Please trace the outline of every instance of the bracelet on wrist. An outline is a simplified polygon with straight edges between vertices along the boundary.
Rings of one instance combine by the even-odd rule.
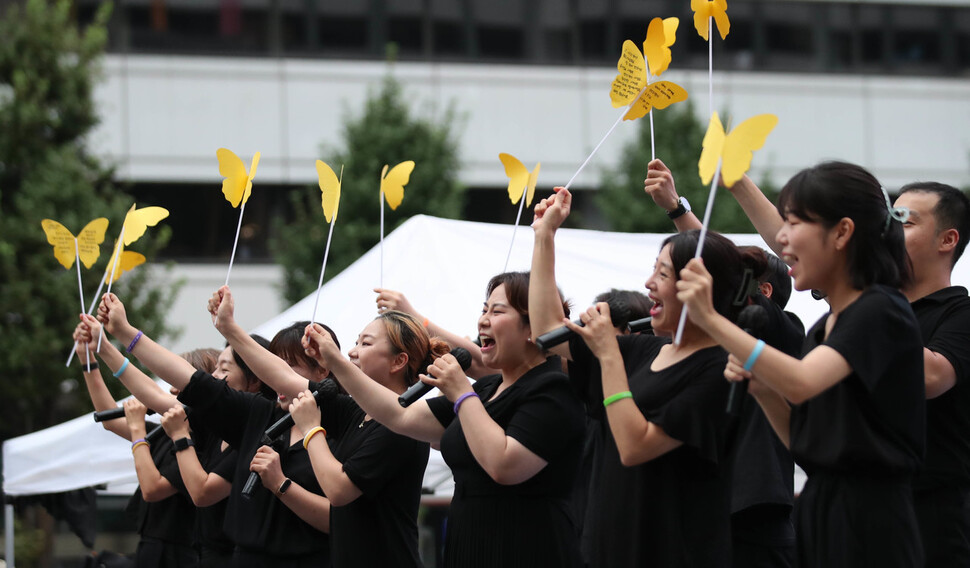
[[[308,431],[303,440],[303,445],[305,449],[308,449],[308,445],[313,436],[317,434],[322,432],[326,438],[327,433],[325,429],[321,426],[317,426]]]
[[[479,396],[475,391],[471,391],[463,394],[458,397],[455,402],[453,408],[455,414],[457,415],[459,411],[460,407],[465,400],[472,397],[479,398]]]
[[[627,399],[631,399],[634,397],[630,391],[622,391],[609,396],[604,399],[603,403],[604,407],[608,407],[612,404],[620,400]]]

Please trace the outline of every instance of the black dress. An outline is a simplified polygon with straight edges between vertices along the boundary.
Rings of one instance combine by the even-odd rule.
[[[732,476],[732,549],[734,566],[749,568],[782,568],[794,565],[795,535],[791,519],[791,513],[794,501],[793,470],[794,463],[790,452],[774,431],[759,404],[750,396],[744,396],[730,457]],[[767,319],[763,330],[752,330],[769,345],[793,357],[799,357],[805,337],[804,328],[797,319],[793,319],[776,304],[762,295],[753,300],[765,310]]]
[[[922,460],[925,443],[925,413],[922,346],[918,326],[910,306],[897,290],[874,284],[842,311],[826,339],[824,316],[807,334],[804,353],[822,344],[836,350],[851,366],[852,374],[815,397],[791,409],[791,451],[797,463],[807,472],[808,480],[794,508],[800,567],[834,568],[863,566],[912,567],[923,566],[923,556],[912,503],[911,479]]]
[[[321,424],[332,438],[331,450],[335,458],[342,463],[344,472],[363,494],[347,505],[331,507],[331,557],[334,568],[350,566],[371,567],[420,567],[421,563],[418,548],[417,521],[423,478],[429,455],[429,444],[394,433],[374,420],[365,420],[365,413],[350,397],[342,395],[323,403]]]
[[[575,530],[568,503],[580,457],[584,420],[583,408],[562,372],[559,357],[553,357],[527,372],[493,400],[489,400],[501,383],[501,376],[493,375],[477,381],[474,386],[489,415],[506,433],[547,462],[545,467],[529,479],[517,485],[501,485],[492,480],[476,460],[467,443],[460,420],[456,420],[452,403],[443,396],[428,400],[428,406],[445,429],[441,442],[441,453],[453,472],[456,484],[446,528],[445,566],[454,568],[577,567],[582,566]]]
[[[594,464],[584,532],[587,539],[589,565],[594,568],[661,566],[666,568],[731,566],[730,502],[730,476],[724,463],[729,433],[725,410],[725,402],[729,385],[722,375],[728,355],[719,347],[701,349],[687,358],[659,371],[650,370],[650,365],[668,339],[641,335],[617,337],[634,400],[648,421],[658,425],[671,437],[684,443],[680,447],[646,463],[630,467],[623,466],[604,411],[599,415],[602,453],[599,462]],[[577,373],[585,374],[589,385],[588,398],[592,408],[597,402],[602,409],[603,393],[600,366],[583,340],[578,337],[571,339],[570,350]]]
[[[242,497],[241,490],[249,476],[249,466],[267,428],[285,413],[276,403],[256,394],[237,391],[206,373],[198,370],[178,397],[180,401],[192,407],[196,419],[204,421],[207,427],[239,452],[233,479],[233,486],[227,504],[225,526],[226,533],[235,544],[234,565],[277,567],[329,566],[329,536],[305,522],[259,483],[250,499]],[[323,495],[312,469],[308,454],[300,441],[290,446],[287,431],[283,441],[274,443],[274,449],[279,453],[282,472],[296,484],[313,493]]]
[[[150,446],[152,459],[159,472],[176,490],[175,494],[156,502],[145,502],[139,488],[128,502],[127,511],[136,515],[137,531],[141,537],[136,550],[135,560],[137,568],[195,568],[199,562],[199,555],[194,546],[195,542],[194,522],[196,510],[180,475],[171,440],[168,436],[162,436]],[[149,425],[148,429],[161,428],[157,425]]]
[[[956,373],[956,384],[940,396],[927,400],[927,442],[925,463],[914,481],[914,502],[923,542],[927,568],[970,567],[970,410],[970,300],[966,287],[951,286],[919,299],[911,304],[919,324],[924,346],[947,359]]]

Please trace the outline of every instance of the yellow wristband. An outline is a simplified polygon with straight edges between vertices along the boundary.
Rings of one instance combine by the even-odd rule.
[[[132,448],[132,453],[134,453],[135,449],[143,445],[147,447],[149,446],[148,442],[142,440],[133,444],[131,450]]]
[[[323,432],[324,436],[326,436],[326,430],[322,426],[318,426],[311,429],[305,436],[303,442],[304,449],[308,449],[308,445],[313,436],[318,433]]]

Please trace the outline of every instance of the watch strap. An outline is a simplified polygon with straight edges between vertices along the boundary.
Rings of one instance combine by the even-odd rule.
[[[277,496],[281,496],[286,493],[286,492],[290,487],[292,483],[292,479],[286,478],[281,484],[277,491]]]
[[[680,217],[688,212],[688,210],[685,206],[682,198],[678,199],[677,206],[674,210],[666,212],[667,216],[672,220],[674,220]]]
[[[194,441],[188,437],[183,437],[173,442],[175,452],[179,452],[184,450],[190,447],[194,447],[195,445]]]

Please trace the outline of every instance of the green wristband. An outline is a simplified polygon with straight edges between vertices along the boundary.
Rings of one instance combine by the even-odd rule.
[[[629,398],[631,399],[634,397],[630,391],[623,391],[605,398],[603,402],[604,407],[607,407],[616,402],[620,400]]]

